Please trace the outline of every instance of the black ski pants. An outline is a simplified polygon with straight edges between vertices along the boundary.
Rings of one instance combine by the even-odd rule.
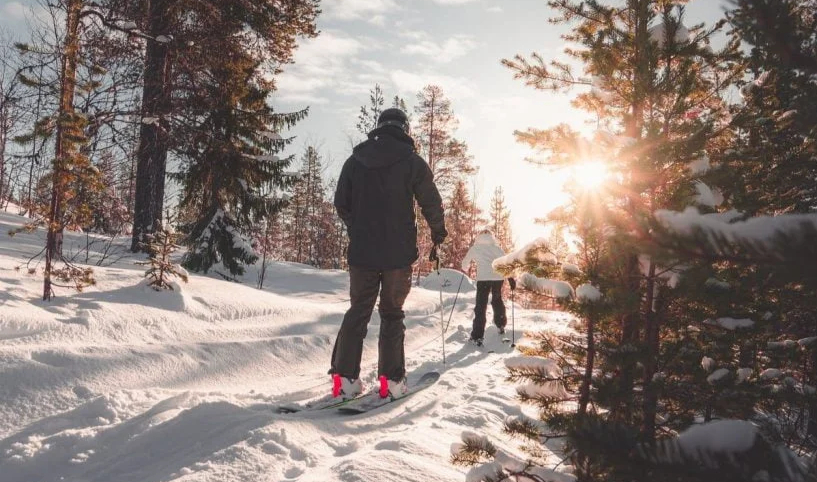
[[[499,328],[503,328],[507,325],[506,310],[502,297],[502,288],[504,280],[497,281],[477,281],[476,306],[475,304],[473,325],[471,335],[471,339],[479,339],[484,338],[484,334],[486,322],[486,313],[489,294],[491,295],[491,303],[493,311],[493,322]]]
[[[390,270],[374,270],[351,266],[350,271],[350,290],[351,306],[345,315],[334,346],[331,373],[335,373],[350,379],[357,379],[360,374],[360,366],[364,340],[367,334],[367,328],[379,293],[380,301],[378,309],[380,317],[378,376],[384,375],[391,380],[401,380],[405,375],[405,363],[404,344],[405,332],[403,304],[410,290],[412,270],[410,266],[405,268]]]

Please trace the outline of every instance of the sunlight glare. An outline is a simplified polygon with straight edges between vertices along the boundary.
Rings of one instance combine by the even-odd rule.
[[[593,190],[597,189],[606,181],[609,176],[609,172],[605,163],[598,160],[592,160],[579,164],[573,168],[573,177],[578,184],[583,188],[587,190]]]

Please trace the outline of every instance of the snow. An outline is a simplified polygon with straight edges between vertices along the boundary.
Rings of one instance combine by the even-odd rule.
[[[159,125],[160,121],[161,120],[157,117],[147,116],[141,119],[142,124],[149,125]]]
[[[701,361],[701,365],[704,370],[708,372],[710,372],[714,369],[715,365],[715,361],[711,358],[706,356],[704,356]]]
[[[817,341],[817,337],[806,337],[808,338],[803,338],[797,341],[798,344],[802,347],[807,347],[811,345],[816,341]]]
[[[705,281],[704,286],[712,288],[719,290],[727,290],[731,288],[731,286],[729,283],[719,280],[715,278],[709,278]]]
[[[505,366],[510,369],[537,371],[543,376],[554,380],[546,382],[542,384],[530,383],[517,387],[517,391],[520,395],[524,395],[530,397],[540,397],[556,398],[560,399],[566,397],[567,393],[561,381],[557,380],[563,377],[562,370],[555,361],[539,357],[527,356],[510,357],[505,360]]]
[[[726,454],[742,453],[752,447],[758,434],[755,426],[750,422],[739,420],[721,420],[691,427],[679,435],[678,440],[680,446],[688,453],[720,452]]]
[[[582,274],[580,269],[577,265],[570,263],[564,263],[562,266],[562,272],[568,275],[578,275]]]
[[[774,216],[764,216],[754,217],[747,220],[730,223],[722,216],[712,216],[702,215],[694,208],[688,208],[682,212],[660,210],[655,213],[656,218],[668,228],[682,234],[688,235],[699,229],[704,230],[710,237],[721,236],[733,242],[738,241],[757,243],[771,247],[776,237],[781,233],[789,235],[794,235],[802,230],[804,225],[817,229],[817,214],[793,214]]]
[[[767,368],[760,373],[760,378],[763,380],[770,380],[777,379],[782,377],[782,371],[776,368]]]
[[[756,90],[764,85],[768,79],[770,72],[766,71],[761,74],[758,78],[748,83],[740,89],[740,93],[744,98],[749,96],[753,94]]]
[[[556,256],[550,252],[549,243],[546,238],[539,238],[524,246],[518,250],[498,258],[494,260],[492,265],[495,270],[503,266],[512,267],[513,269],[517,265],[523,265],[532,262],[543,264],[557,264]]]
[[[707,382],[710,384],[714,384],[720,381],[724,378],[730,374],[730,370],[726,368],[719,368],[707,377]]]
[[[173,40],[173,36],[165,35],[160,35],[155,38],[156,42],[167,44],[165,43],[169,43]]]
[[[590,284],[583,284],[576,288],[576,296],[579,301],[584,302],[592,302],[600,300],[603,294],[594,286]]]
[[[754,321],[750,319],[737,319],[726,317],[713,320],[706,320],[705,323],[719,326],[728,330],[733,331],[737,329],[750,328],[754,325]]]
[[[435,270],[421,280],[420,286],[431,291],[438,291],[441,287],[444,293],[455,294],[459,287],[460,294],[473,292],[476,290],[475,283],[461,272],[456,270],[441,267],[439,276]]]
[[[784,122],[794,117],[798,112],[797,110],[790,110],[783,113],[776,118],[777,122]]]
[[[520,281],[521,286],[527,289],[549,295],[558,298],[569,298],[573,296],[573,289],[569,283],[563,281],[539,278],[529,273],[526,273],[521,276]]]
[[[694,185],[697,191],[697,195],[695,197],[695,202],[701,206],[716,207],[723,203],[724,199],[723,195],[717,189],[713,189],[701,181],[696,181]]]
[[[710,159],[707,155],[703,155],[702,157],[696,160],[689,163],[688,168],[691,175],[695,176],[703,174],[707,172],[711,168]]]
[[[753,373],[753,369],[744,367],[745,368],[740,368],[736,371],[737,379],[737,383],[742,383],[749,379]]]
[[[240,284],[193,273],[181,292],[155,292],[141,288],[142,268],[133,264],[143,259],[132,254],[107,267],[94,267],[97,284],[80,293],[58,287],[54,302],[40,302],[41,276],[14,269],[42,248],[43,231],[0,237],[0,469],[2,482],[111,481],[236,482],[296,480],[306,482],[465,480],[470,469],[451,465],[448,450],[466,430],[490,435],[501,452],[497,464],[510,467],[525,459],[517,444],[500,434],[507,416],[524,416],[514,384],[505,381],[509,349],[489,326],[485,345],[497,353],[477,353],[467,347],[468,330],[451,330],[446,338],[448,366],[441,363],[439,312],[439,291],[413,286],[405,305],[407,369],[409,380],[429,370],[441,371],[441,381],[424,392],[365,415],[344,417],[329,413],[277,415],[272,408],[325,395],[332,388],[326,373],[335,337],[348,303],[348,274],[337,270],[319,270],[293,263],[269,262],[263,291],[253,288],[259,267],[249,267]],[[564,313],[517,309],[515,313],[516,333],[539,330],[565,331],[572,317]],[[375,310],[365,340],[361,377],[368,388],[375,385],[380,316]],[[447,316],[453,306],[453,326],[471,324],[474,295],[461,292],[456,306],[453,293],[442,294]],[[22,225],[26,219],[0,212],[0,234]],[[65,247],[84,245],[84,236],[66,232]],[[556,364],[542,360],[530,363],[556,370]],[[555,474],[546,480],[572,480],[568,474]],[[549,461],[555,466],[563,456],[554,453]]]

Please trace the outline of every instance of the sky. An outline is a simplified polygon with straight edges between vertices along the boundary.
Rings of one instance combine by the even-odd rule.
[[[293,64],[285,66],[285,71],[277,80],[278,89],[271,101],[282,113],[309,107],[311,114],[288,134],[297,136],[291,153],[300,154],[306,145],[315,145],[324,156],[326,180],[337,176],[354,143],[364,139],[355,129],[359,108],[368,102],[369,90],[378,82],[389,100],[395,95],[403,96],[412,110],[419,90],[427,84],[439,84],[451,101],[460,126],[454,136],[467,143],[479,172],[468,181],[477,194],[477,203],[486,210],[496,186],[503,188],[517,247],[547,232],[533,222],[566,200],[560,189],[565,177],[524,161],[531,151],[516,142],[512,132],[530,127],[545,128],[564,122],[588,133],[593,132],[583,113],[570,106],[572,95],[545,93],[526,86],[501,65],[500,59],[537,52],[547,59],[564,59],[562,35],[567,27],[547,23],[553,12],[544,0],[323,0],[318,38],[301,40]],[[0,26],[17,32],[22,28],[27,7],[35,0],[0,1]],[[688,7],[688,24],[711,23],[722,16],[722,0],[692,0]]]
[[[553,12],[543,0],[325,0],[318,24],[321,36],[302,42],[293,65],[280,77],[275,105],[292,109],[309,105],[311,115],[293,130],[301,143],[317,143],[328,162],[327,177],[336,176],[353,143],[363,138],[355,129],[359,108],[368,102],[368,91],[378,82],[389,99],[400,94],[413,109],[417,92],[426,84],[435,83],[444,89],[460,122],[456,137],[466,142],[479,170],[469,184],[476,187],[478,204],[486,210],[495,188],[502,187],[510,212],[517,247],[547,232],[533,222],[566,200],[560,188],[566,177],[524,161],[532,152],[516,142],[512,132],[530,127],[545,128],[564,122],[592,133],[583,113],[570,106],[571,95],[547,93],[528,87],[500,63],[501,59],[538,52],[546,58],[564,58],[562,35],[567,28],[547,23]],[[714,22],[723,12],[721,0],[692,0],[688,8],[688,23]]]

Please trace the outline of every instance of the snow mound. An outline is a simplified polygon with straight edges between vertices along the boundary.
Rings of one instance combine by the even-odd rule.
[[[474,291],[476,289],[473,281],[461,272],[451,269],[441,268],[439,274],[434,270],[427,276],[421,280],[420,285],[422,288],[434,291],[440,290],[441,286],[444,293],[456,293],[459,287],[460,293],[466,293]]]

